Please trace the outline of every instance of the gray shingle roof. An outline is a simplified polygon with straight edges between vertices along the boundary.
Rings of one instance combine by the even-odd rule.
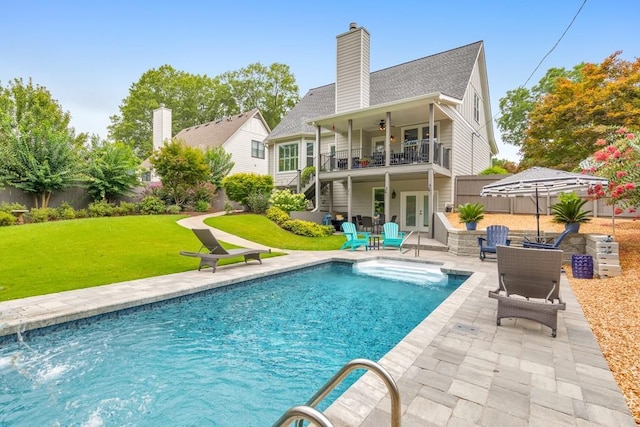
[[[251,111],[228,117],[215,121],[209,122],[183,129],[175,135],[175,139],[180,139],[185,141],[187,145],[194,147],[212,147],[222,145],[250,119],[254,117],[259,112],[256,108]]]
[[[370,106],[378,105],[428,94],[438,92],[456,99],[462,100],[472,73],[474,65],[484,44],[480,41],[471,44],[370,73]],[[335,83],[310,90],[273,130],[267,138],[268,140],[306,133],[313,135],[316,130],[311,126],[307,125],[305,121],[335,113]]]

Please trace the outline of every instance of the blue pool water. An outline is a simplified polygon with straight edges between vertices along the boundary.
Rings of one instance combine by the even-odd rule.
[[[0,349],[0,426],[165,426],[172,425],[259,426],[270,425],[289,407],[303,403],[348,361],[357,358],[380,359],[458,287],[463,279],[417,284],[353,273],[351,264],[333,263],[239,286],[230,287],[142,309],[107,316],[29,337],[22,342],[4,343]],[[329,398],[334,399],[357,379],[353,375]]]

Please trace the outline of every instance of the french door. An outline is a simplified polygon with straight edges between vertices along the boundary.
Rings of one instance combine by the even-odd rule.
[[[430,214],[428,210],[428,197],[429,193],[426,191],[401,192],[401,214],[400,229],[404,231],[429,231],[429,226]]]

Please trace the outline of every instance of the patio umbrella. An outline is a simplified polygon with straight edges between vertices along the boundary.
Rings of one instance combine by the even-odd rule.
[[[608,185],[608,181],[604,178],[552,169],[540,167],[534,167],[524,171],[504,178],[491,184],[485,185],[481,192],[481,196],[500,196],[505,197],[528,196],[535,196],[536,209],[537,237],[540,237],[539,214],[539,193],[549,195],[558,194],[564,192],[577,192],[586,190],[591,186],[599,184],[604,186]]]

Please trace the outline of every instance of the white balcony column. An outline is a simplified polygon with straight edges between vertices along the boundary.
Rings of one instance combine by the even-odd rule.
[[[347,163],[348,161],[347,169],[351,171],[353,163],[352,158],[352,129],[353,123],[352,119],[349,119],[348,122],[347,148],[348,153],[347,154]]]
[[[429,163],[433,164],[435,157],[435,148],[434,139],[435,141],[434,134],[435,130],[434,129],[434,120],[435,122],[434,113],[434,104],[433,102],[429,104]]]
[[[320,126],[317,126],[316,129],[315,154],[315,209],[318,210],[320,209],[320,196],[321,190],[319,177],[321,168],[321,157],[320,153],[321,145],[321,130]]]
[[[345,221],[351,221],[352,213],[352,179],[351,175],[347,175],[347,218],[345,218]]]
[[[434,181],[434,172],[433,167],[428,169],[428,182],[427,186],[428,192],[428,211],[429,231],[429,237],[433,239],[434,237],[434,224],[433,222],[435,217],[434,208],[435,208],[434,203],[435,184]]]
[[[390,164],[391,152],[390,146],[391,132],[391,112],[387,112],[386,115],[386,125],[385,148],[385,166],[389,166]]]
[[[385,206],[384,210],[385,218],[385,222],[389,221],[391,212],[390,207],[391,193],[389,172],[385,170],[385,181],[384,194]]]

